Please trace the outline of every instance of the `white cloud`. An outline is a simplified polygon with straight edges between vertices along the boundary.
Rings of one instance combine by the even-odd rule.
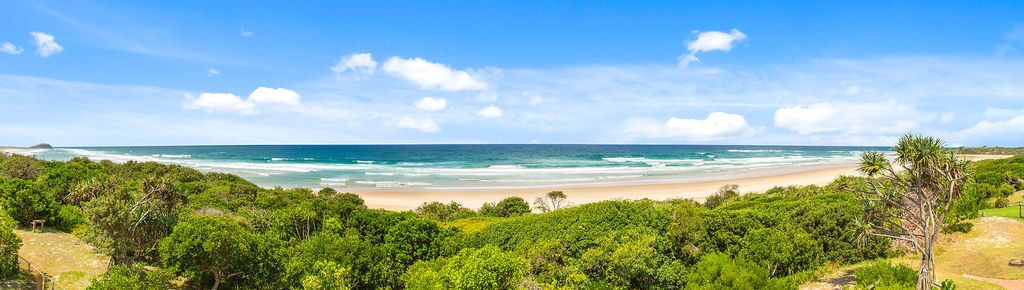
[[[936,120],[938,114],[918,110],[915,106],[890,100],[886,102],[868,103],[854,103],[842,102],[820,103],[803,106],[794,106],[778,108],[774,115],[775,126],[792,130],[802,135],[822,133],[830,133],[841,132],[847,135],[865,135],[898,134],[919,128],[923,125]]]
[[[701,62],[697,57],[697,53],[701,53],[713,51],[731,51],[735,43],[746,39],[746,35],[737,29],[733,28],[730,32],[712,31],[699,32],[694,40],[690,41],[687,46],[688,54],[684,55],[679,58],[679,65],[684,67],[693,62]]]
[[[51,55],[59,53],[63,51],[63,47],[56,42],[54,36],[45,33],[39,32],[30,32],[34,39],[35,43],[37,47],[37,54],[43,57],[47,57]]]
[[[335,65],[331,69],[333,72],[340,73],[347,71],[362,72],[360,73],[372,74],[376,68],[378,64],[372,57],[372,53],[354,53],[344,57]]]
[[[478,111],[476,115],[489,118],[496,118],[500,117],[504,114],[503,113],[501,109],[495,106],[488,106]]]
[[[1019,146],[1019,136],[1024,135],[1024,115],[1020,115],[1006,120],[997,121],[983,120],[971,127],[960,131],[949,134],[951,141],[963,144],[998,145],[1000,144],[989,144],[987,140],[1000,140],[998,143]]]
[[[220,71],[216,69],[212,68],[211,67],[208,71],[208,75],[211,76],[215,76],[220,74]]]
[[[759,131],[749,126],[746,120],[742,115],[719,112],[712,112],[704,119],[691,119],[672,117],[668,121],[661,123],[647,119],[636,119],[628,122],[625,130],[628,134],[648,139],[674,139],[693,142],[701,142],[723,140],[733,138],[749,137]]]
[[[1013,118],[1017,116],[1024,115],[1024,110],[1016,109],[995,108],[989,107],[982,114],[983,118],[987,120],[1005,120]]]
[[[208,112],[230,112],[245,115],[260,113],[257,109],[257,105],[272,104],[296,106],[300,104],[300,97],[298,93],[284,88],[276,88],[258,87],[244,100],[240,97],[230,93],[201,93],[198,98],[189,93],[186,93],[185,107],[189,109],[197,109],[204,110]]]
[[[197,99],[191,94],[186,94],[186,108],[204,110],[208,112],[230,112],[246,115],[256,113],[254,104],[252,102],[244,101],[239,97],[233,94],[227,93],[201,93]]]
[[[529,99],[529,104],[535,106],[542,104],[543,104],[544,100],[541,96],[537,95],[535,95]]]
[[[437,111],[442,110],[446,108],[447,104],[446,100],[444,98],[424,97],[415,103],[415,105],[418,109],[428,111]]]
[[[13,44],[9,42],[4,42],[0,47],[0,52],[1,52],[14,55],[20,54],[23,50],[22,48]]]
[[[488,89],[488,84],[477,78],[466,71],[454,70],[443,64],[433,63],[420,58],[404,59],[397,57],[393,57],[383,64],[382,69],[386,72],[414,83],[424,89],[435,88],[448,91],[452,91],[475,90],[479,91]]]
[[[429,119],[419,119],[408,117],[402,117],[397,121],[396,126],[403,128],[407,128],[414,129],[425,132],[431,133],[439,131],[439,127],[433,120]]]
[[[255,33],[251,31],[247,31],[245,28],[241,28],[240,33],[243,38],[249,38],[253,36],[254,34]]]
[[[248,101],[255,103],[282,104],[289,105],[298,105],[300,102],[300,95],[293,91],[283,88],[277,88],[257,87],[249,96]]]

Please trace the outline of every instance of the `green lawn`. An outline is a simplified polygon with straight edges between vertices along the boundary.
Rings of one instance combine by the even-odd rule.
[[[91,279],[105,273],[110,258],[95,251],[92,246],[86,244],[71,234],[47,229],[35,232],[27,230],[15,230],[16,234],[23,240],[23,244],[18,253],[40,270],[55,277],[62,288],[67,290],[78,289],[85,289],[91,283]]]

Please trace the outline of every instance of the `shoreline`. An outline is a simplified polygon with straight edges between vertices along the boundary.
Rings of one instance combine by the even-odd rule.
[[[530,188],[524,189],[456,190],[426,191],[352,191],[362,198],[368,207],[392,210],[412,210],[426,202],[437,201],[446,203],[452,201],[457,202],[468,208],[478,208],[486,202],[496,202],[506,197],[519,196],[531,202],[537,197],[554,190],[563,191],[568,197],[568,201],[574,204],[583,204],[608,200],[641,199],[663,200],[677,198],[685,198],[701,200],[714,193],[723,185],[738,184],[740,193],[761,192],[777,186],[804,185],[825,185],[842,175],[857,175],[855,163],[838,165],[812,168],[787,172],[776,172],[755,176],[742,176],[732,175],[728,177],[708,180],[699,180],[669,183],[570,187]]]
[[[445,203],[455,201],[468,208],[476,209],[488,202],[497,202],[504,198],[518,196],[530,203],[536,198],[555,190],[563,191],[568,197],[567,201],[571,204],[582,204],[609,200],[640,199],[662,200],[678,198],[692,199],[700,201],[713,194],[722,186],[734,184],[739,186],[738,191],[742,194],[753,192],[763,192],[774,187],[814,185],[826,185],[839,176],[861,176],[857,171],[858,162],[810,166],[777,168],[773,170],[732,173],[708,179],[699,179],[670,183],[650,183],[597,186],[572,186],[507,189],[457,190],[378,190],[348,191],[360,196],[368,207],[389,210],[412,210],[426,202],[438,201]],[[980,155],[972,154],[960,156],[972,161],[1009,158],[1013,155]]]
[[[527,186],[514,188],[380,188],[376,189],[360,188],[337,189],[342,192],[349,192],[359,195],[368,207],[391,210],[412,210],[424,203],[435,201],[447,203],[453,201],[457,202],[466,207],[476,209],[488,202],[496,202],[511,196],[519,196],[530,202],[550,191],[563,191],[568,197],[568,202],[575,204],[583,204],[608,200],[637,199],[662,200],[680,198],[701,200],[715,193],[722,186],[733,184],[738,185],[740,193],[762,192],[777,186],[814,185],[823,185],[829,183],[839,176],[860,176],[856,171],[859,162],[839,162],[833,163],[724,172],[715,175],[675,180],[649,180],[633,182],[612,182],[605,184],[579,184]],[[1013,155],[962,154],[961,156],[972,161],[1007,158]],[[0,146],[0,152],[22,154],[33,148]]]

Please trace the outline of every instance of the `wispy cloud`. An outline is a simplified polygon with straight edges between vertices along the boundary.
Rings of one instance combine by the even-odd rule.
[[[89,41],[96,41],[98,45],[114,50],[137,54],[163,58],[258,69],[275,70],[285,70],[285,68],[270,66],[251,62],[235,60],[228,56],[219,55],[215,56],[186,49],[169,40],[170,37],[155,37],[151,35],[144,34],[138,28],[145,26],[132,19],[127,13],[123,13],[89,2],[77,3],[84,5],[93,5],[92,10],[101,11],[107,21],[121,22],[115,26],[105,26],[95,25],[89,21],[70,16],[40,2],[31,2],[34,7],[53,18],[66,24],[70,27],[91,37]],[[131,30],[126,27],[136,28]]]
[[[9,42],[5,42],[2,44],[0,44],[0,52],[8,54],[16,55],[21,53],[23,50],[21,47]]]
[[[687,49],[688,53],[679,57],[679,65],[683,67],[687,66],[693,62],[701,62],[697,55],[698,53],[702,53],[714,51],[731,51],[734,46],[737,42],[744,41],[748,36],[739,30],[735,28],[728,32],[716,31],[693,31],[696,35],[694,40],[687,42]]]

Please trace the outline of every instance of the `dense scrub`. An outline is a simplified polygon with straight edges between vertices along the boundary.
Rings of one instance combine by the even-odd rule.
[[[113,257],[111,271],[93,284],[96,289],[139,288],[297,288],[320,289],[355,288],[473,289],[488,288],[640,288],[793,289],[822,264],[851,263],[887,255],[889,241],[864,235],[857,221],[862,214],[856,189],[865,185],[862,179],[841,178],[829,185],[777,188],[761,194],[736,195],[725,192],[710,207],[687,200],[653,201],[607,201],[534,213],[523,198],[508,198],[475,211],[454,203],[427,203],[414,212],[398,212],[366,208],[359,196],[328,190],[261,188],[234,175],[202,172],[180,166],[130,162],[122,164],[77,158],[68,162],[46,162],[24,157],[0,157],[0,200],[6,213],[23,225],[38,218],[81,237]]]

